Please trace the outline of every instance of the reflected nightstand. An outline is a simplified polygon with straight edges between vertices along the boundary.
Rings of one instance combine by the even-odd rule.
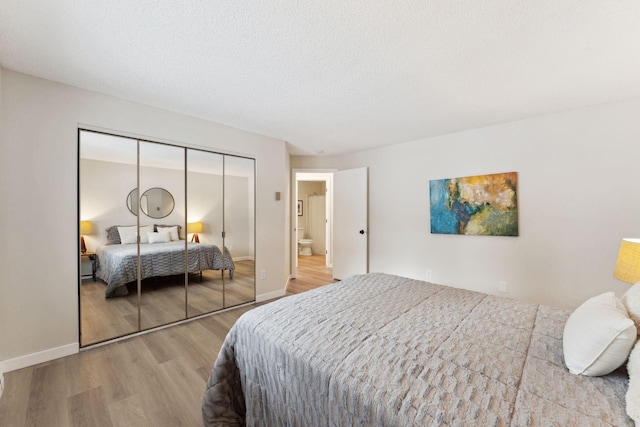
[[[88,252],[83,253],[79,254],[81,255],[81,260],[85,257],[87,257],[91,262],[92,272],[91,276],[94,282],[95,280],[96,282],[96,272],[97,264],[96,266],[97,256],[95,252],[86,251]],[[87,278],[90,276],[86,275],[81,275],[81,278]]]

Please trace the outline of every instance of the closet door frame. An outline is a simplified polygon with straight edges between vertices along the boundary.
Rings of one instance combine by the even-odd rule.
[[[78,256],[78,329],[80,348],[85,349],[143,334],[169,326],[209,316],[229,308],[226,304],[226,275],[222,274],[223,300],[222,308],[190,317],[188,315],[188,286],[189,280],[187,232],[189,208],[188,193],[188,171],[187,157],[190,150],[202,151],[223,156],[222,197],[222,238],[223,246],[221,250],[223,257],[223,274],[224,268],[226,234],[225,211],[225,185],[224,160],[228,157],[241,158],[251,160],[253,167],[253,176],[251,182],[253,197],[253,203],[251,217],[253,232],[250,233],[253,263],[253,283],[252,300],[230,307],[234,307],[255,302],[256,274],[255,266],[256,224],[256,161],[254,157],[226,153],[205,148],[151,140],[130,135],[117,133],[98,128],[93,129],[89,126],[79,126],[77,132],[77,225],[82,220],[81,203],[82,198],[81,187],[81,139],[83,132],[99,134],[110,137],[128,139],[136,143],[137,160],[136,165],[136,187],[138,194],[136,225],[138,234],[137,251],[137,331],[130,332],[89,343],[83,343],[81,287],[82,283],[82,256]],[[184,261],[185,265],[184,280],[184,318],[142,330],[142,314],[141,310],[142,298],[142,291],[140,241],[141,214],[140,191],[140,143],[148,143],[159,144],[183,149],[184,157],[183,166],[184,180],[184,221],[183,225],[185,240],[185,252]],[[78,227],[77,243],[78,241],[78,254],[80,254],[80,240],[82,236]]]

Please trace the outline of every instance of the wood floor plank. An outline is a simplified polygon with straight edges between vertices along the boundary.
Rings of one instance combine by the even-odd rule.
[[[114,427],[146,427],[150,425],[149,419],[147,419],[138,395],[134,395],[127,398],[115,401],[109,404],[109,411],[111,420]]]
[[[202,380],[196,371],[191,369],[185,361],[181,357],[161,364],[161,368],[164,372],[165,376],[172,384],[172,392],[174,399],[174,403],[180,408],[182,425],[197,425],[202,422],[202,417],[201,404],[204,391],[206,387],[206,380]]]
[[[68,398],[69,417],[71,421],[69,425],[80,427],[111,427],[112,425],[110,414],[104,398],[102,388],[96,387]]]
[[[5,389],[0,402],[0,426],[95,426],[202,426],[200,407],[206,382],[227,333],[238,318],[261,303],[233,309],[207,317],[140,336],[94,348],[57,360],[11,372],[5,373]],[[286,289],[287,295],[303,292],[333,282],[331,270],[325,267],[323,256],[301,257],[297,277]],[[112,312],[102,312],[101,316],[125,317],[131,305],[126,298],[119,301]],[[109,317],[101,318],[101,324],[111,325]],[[238,289],[236,296],[240,297],[247,289]],[[114,322],[115,328],[123,327],[119,320]]]
[[[5,388],[0,401],[0,426],[22,426],[26,425],[26,418],[28,407],[30,390],[33,373],[36,369],[33,367],[10,372],[5,374]]]
[[[172,385],[169,379],[160,368],[153,354],[143,340],[135,338],[126,342],[124,346],[129,357],[129,361],[132,365],[131,378],[135,385],[140,402],[146,417],[151,425],[159,426],[180,425],[179,417],[185,414],[176,405],[174,399]]]
[[[298,256],[298,266],[296,278],[288,283],[286,291],[286,295],[291,295],[320,287],[335,282],[332,269],[326,266],[326,256],[322,255],[313,255],[309,256]]]
[[[66,379],[64,366],[64,362],[59,359],[58,360],[41,365],[35,368],[31,381],[26,420],[25,425],[30,426],[57,425],[69,425],[66,396]]]
[[[95,369],[100,373],[99,378],[99,383],[102,387],[105,398],[109,402],[125,399],[135,394],[138,390],[132,381],[134,365],[127,363],[124,342],[96,348],[82,352],[78,355],[84,356],[84,354],[97,350],[104,349],[105,351]]]

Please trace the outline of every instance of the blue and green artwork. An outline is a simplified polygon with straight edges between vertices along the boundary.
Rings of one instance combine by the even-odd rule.
[[[430,191],[431,234],[453,234],[499,236],[518,236],[517,181],[517,172],[504,173],[436,180],[429,181]]]

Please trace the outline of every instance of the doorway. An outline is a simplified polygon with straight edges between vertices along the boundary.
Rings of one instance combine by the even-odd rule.
[[[293,170],[294,210],[293,214],[292,253],[292,278],[296,278],[327,283],[327,277],[331,282],[332,274],[332,229],[333,171],[322,170],[324,171]]]
[[[300,217],[304,217],[305,199],[299,189],[299,181],[323,181],[325,185],[326,214],[325,223],[326,243],[324,260],[326,271],[330,278],[329,282],[346,278],[356,274],[364,274],[369,271],[368,254],[368,167],[342,170],[315,170],[293,169],[292,173],[291,234],[291,272],[290,279],[296,279],[302,271],[300,252],[304,251],[304,246],[312,246],[313,242],[306,242],[300,245],[298,237],[307,240],[314,240],[306,232],[305,223]],[[305,228],[301,233],[299,228]]]

